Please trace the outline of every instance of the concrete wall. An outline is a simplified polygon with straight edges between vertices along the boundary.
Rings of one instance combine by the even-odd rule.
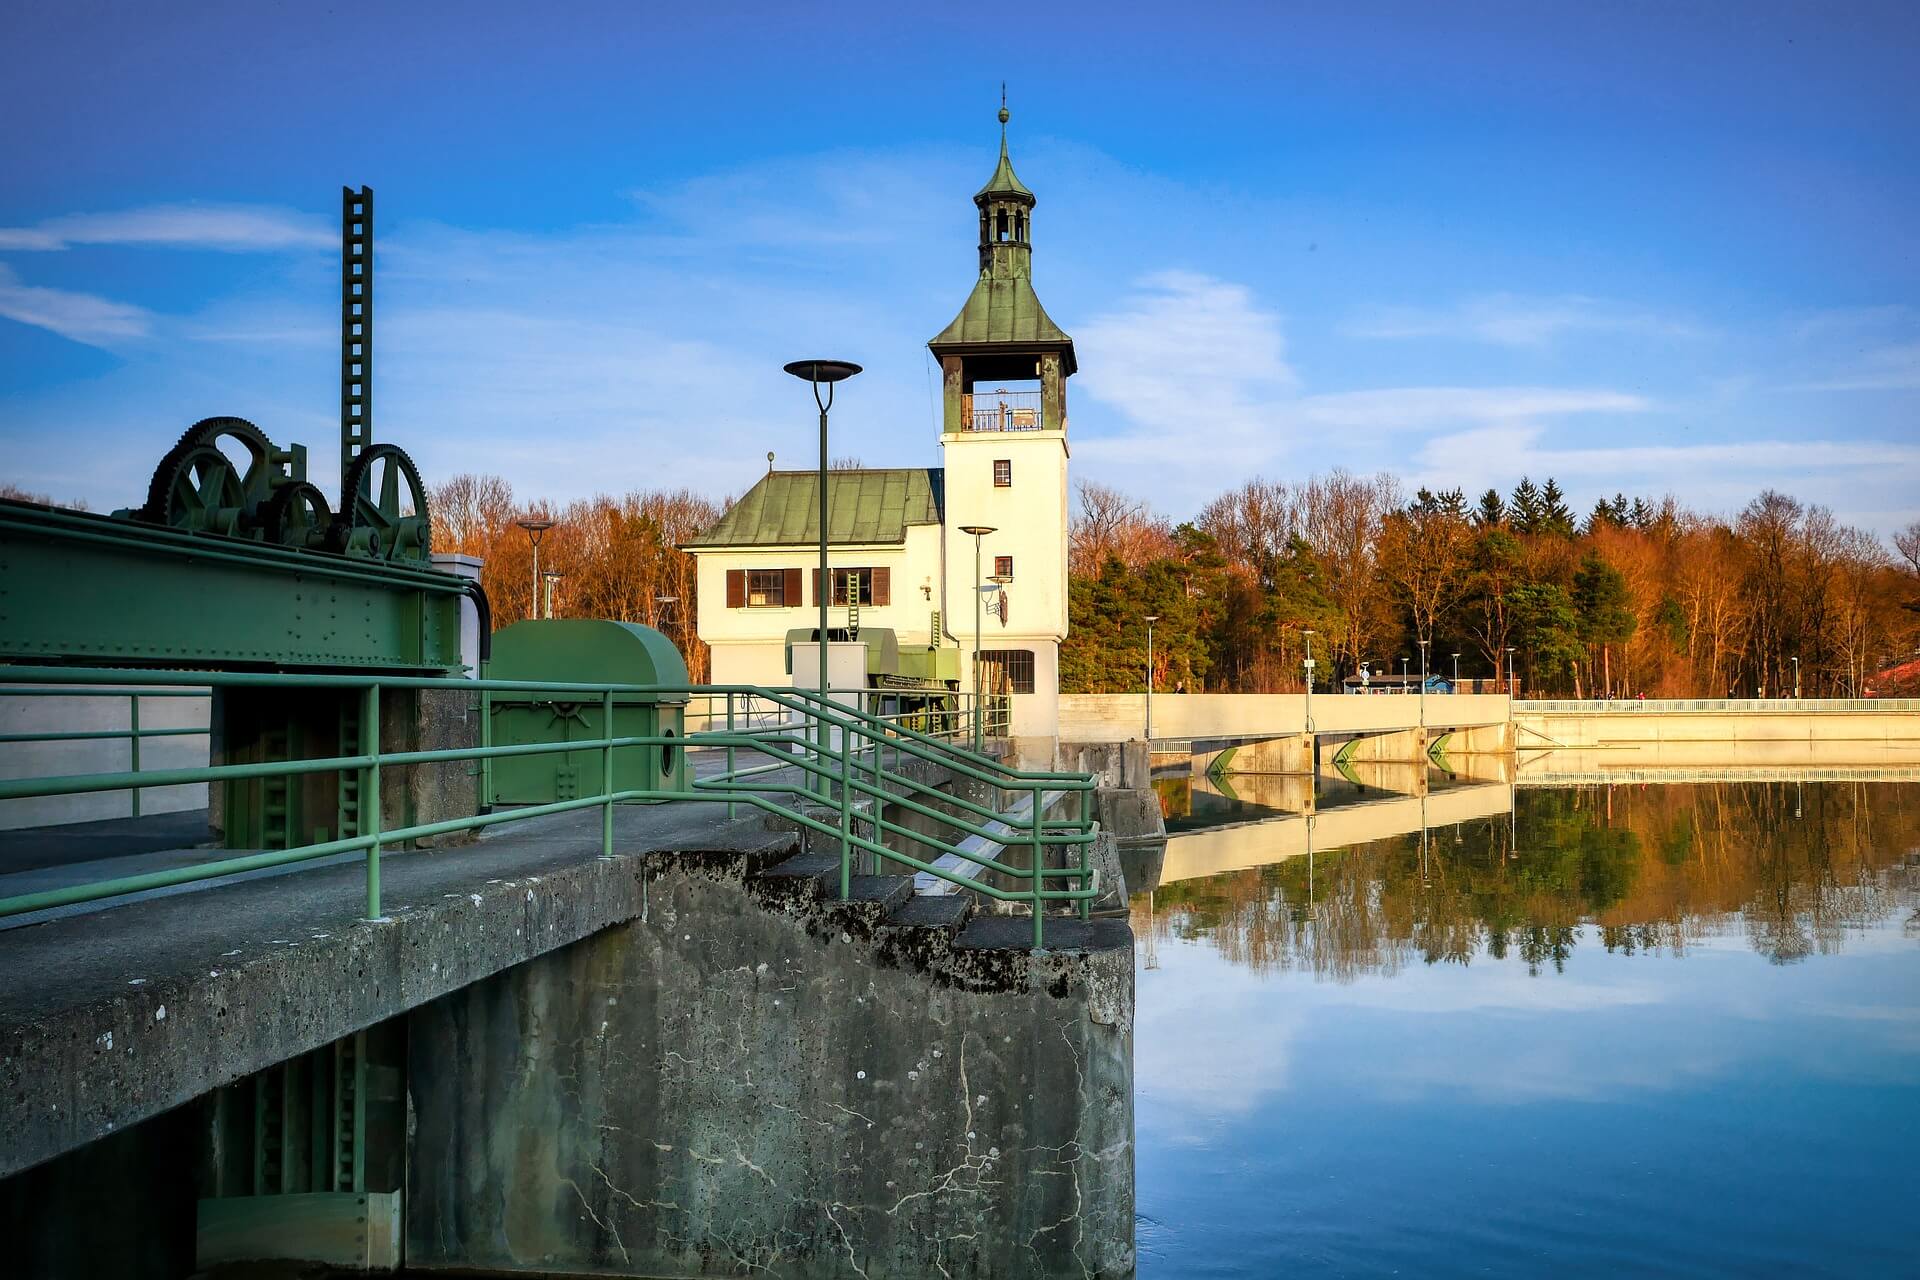
[[[1815,711],[1783,706],[1779,711],[1645,710],[1630,711],[1531,712],[1522,704],[1516,713],[1517,747],[1523,750],[1558,746],[1658,753],[1663,763],[1825,764],[1889,764],[1920,760],[1920,711]]]
[[[0,734],[124,731],[131,727],[130,698],[91,695],[23,696],[0,691]],[[0,743],[0,778],[12,779],[130,770],[132,753],[128,739],[95,739],[69,742]],[[0,830],[126,817],[131,815],[131,792],[117,791],[40,799],[0,801]],[[141,770],[202,767],[209,763],[208,737],[202,734],[145,738],[141,747]],[[207,727],[209,700],[202,696],[145,696],[138,700],[142,728]],[[142,813],[161,813],[203,808],[208,804],[205,784],[143,789],[141,800]]]
[[[409,1172],[409,1264],[529,1273],[715,1276],[765,1272],[786,1277],[1030,1276],[1115,1277],[1132,1275],[1131,946],[1093,952],[964,951],[799,900],[782,904],[734,873],[690,862],[652,869],[646,915],[416,1011],[408,1032],[415,1135]]]
[[[1152,700],[1155,739],[1233,737],[1305,732],[1307,699],[1301,694],[1156,694]],[[1311,702],[1315,727],[1321,733],[1387,731],[1419,724],[1423,710],[1428,725],[1455,727],[1505,723],[1509,699],[1502,695],[1382,695],[1359,696],[1316,693]],[[1142,694],[1062,694],[1060,700],[1060,737],[1067,742],[1120,741],[1143,734],[1146,696]]]

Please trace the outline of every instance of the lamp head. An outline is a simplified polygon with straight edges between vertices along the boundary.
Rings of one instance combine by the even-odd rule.
[[[841,381],[861,372],[863,367],[851,362],[821,359],[793,361],[783,366],[786,372],[805,381],[817,383],[831,383]]]
[[[961,528],[961,532],[975,536],[982,536],[996,532],[996,527],[980,525],[968,525]]]

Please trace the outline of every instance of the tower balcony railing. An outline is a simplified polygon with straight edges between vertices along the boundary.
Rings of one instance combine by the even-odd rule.
[[[1041,391],[1005,391],[977,392],[967,396],[962,429],[974,432],[1012,432],[1041,430],[1045,425]]]

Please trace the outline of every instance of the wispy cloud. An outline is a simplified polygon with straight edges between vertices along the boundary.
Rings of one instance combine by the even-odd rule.
[[[1545,347],[1570,334],[1621,333],[1690,341],[1708,336],[1710,331],[1692,322],[1615,301],[1581,295],[1533,298],[1504,293],[1469,299],[1445,308],[1382,306],[1361,309],[1339,327],[1344,336],[1367,339],[1454,339],[1525,348]]]
[[[1920,340],[1879,347],[1865,352],[1849,363],[1845,369],[1829,377],[1792,385],[1787,389],[1801,391],[1872,391],[1920,389]]]
[[[145,337],[150,330],[152,315],[142,308],[88,294],[21,283],[15,270],[0,263],[0,316],[47,330],[82,344],[107,347],[117,342]]]
[[[74,214],[45,220],[32,227],[0,228],[0,251],[55,251],[90,245],[124,245],[216,250],[228,252],[269,252],[338,248],[338,232],[324,220],[291,210],[258,206],[170,204],[106,213]]]

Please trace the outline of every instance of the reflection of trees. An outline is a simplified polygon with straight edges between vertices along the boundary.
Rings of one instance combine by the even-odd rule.
[[[1701,938],[1742,931],[1755,950],[1778,964],[1839,950],[1847,934],[1910,907],[1906,931],[1920,934],[1920,803],[1893,783],[1720,783],[1523,791],[1511,830],[1505,821],[1464,824],[1161,888],[1151,922],[1140,898],[1133,913],[1136,930],[1210,939],[1227,958],[1261,971],[1298,968],[1338,981],[1397,971],[1412,961],[1468,963],[1478,954],[1519,956],[1533,972],[1562,967],[1588,924],[1609,952],[1682,951]]]

